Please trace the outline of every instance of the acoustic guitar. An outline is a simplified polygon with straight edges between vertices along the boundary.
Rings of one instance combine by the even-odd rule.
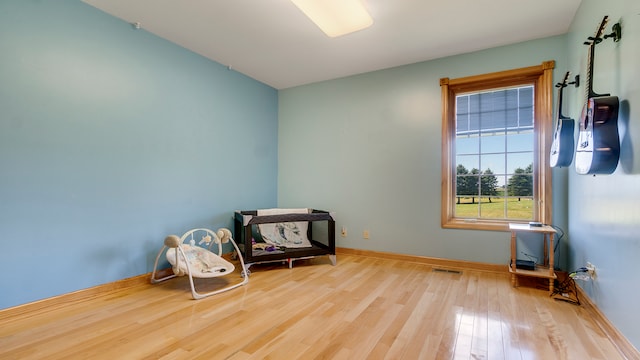
[[[563,115],[562,113],[563,89],[568,86],[569,71],[567,71],[562,82],[555,85],[559,88],[558,90],[557,121],[550,153],[550,167],[565,167],[570,165],[573,159],[574,146],[574,131],[575,123],[573,119]]]
[[[595,51],[595,46],[603,40],[602,34],[608,20],[606,15],[597,30],[594,37],[589,37],[585,44],[589,46],[586,87],[586,101],[581,114],[579,135],[575,157],[575,169],[578,174],[612,174],[618,165],[620,149],[618,127],[617,123],[618,117],[619,102],[618,97],[607,94],[596,94],[593,90],[593,62]]]

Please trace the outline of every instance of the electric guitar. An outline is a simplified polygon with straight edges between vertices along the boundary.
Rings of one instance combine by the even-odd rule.
[[[589,45],[586,92],[586,101],[581,116],[579,137],[575,157],[575,169],[578,174],[612,174],[618,165],[620,149],[618,127],[617,123],[619,103],[618,97],[607,94],[596,94],[593,90],[593,62],[595,50],[595,46],[603,40],[602,34],[608,20],[606,15],[597,30],[594,37],[589,37],[585,45]]]
[[[573,159],[574,145],[574,131],[575,123],[573,119],[566,116],[562,115],[562,109],[563,89],[568,86],[567,83],[570,73],[571,72],[567,71],[562,82],[557,84],[558,90],[557,122],[550,153],[550,167],[565,167],[570,165]]]

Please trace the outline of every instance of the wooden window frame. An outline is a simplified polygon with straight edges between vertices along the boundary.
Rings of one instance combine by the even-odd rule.
[[[534,202],[533,221],[537,221],[547,224],[551,223],[552,179],[549,164],[549,152],[551,143],[553,108],[553,70],[555,66],[555,61],[545,61],[539,65],[511,70],[454,79],[444,78],[440,79],[442,99],[442,143],[441,224],[443,228],[508,231],[508,223],[526,222],[506,219],[468,219],[455,217],[455,193],[456,189],[455,146],[456,127],[455,120],[455,100],[457,94],[524,85],[534,85],[534,132],[535,136],[534,145]]]

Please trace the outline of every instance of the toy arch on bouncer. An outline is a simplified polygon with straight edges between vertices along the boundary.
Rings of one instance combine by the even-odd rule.
[[[240,251],[229,230],[223,227],[216,232],[205,228],[198,228],[187,231],[182,237],[170,235],[165,238],[164,243],[156,258],[153,272],[151,276],[151,283],[158,283],[179,276],[188,275],[192,296],[196,300],[230,290],[246,284],[248,280],[246,268]],[[242,267],[242,281],[224,287],[207,293],[197,293],[193,278],[213,278],[232,274],[235,269],[234,265],[222,257],[223,247],[227,243],[231,243]],[[156,275],[159,259],[166,249],[166,260],[172,265],[173,274],[157,279]],[[196,245],[194,237],[198,235],[202,236],[198,243],[207,245],[207,248]],[[211,250],[215,242],[217,249],[217,254]]]

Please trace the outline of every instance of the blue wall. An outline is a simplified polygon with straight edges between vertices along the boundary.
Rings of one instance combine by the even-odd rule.
[[[276,206],[277,184],[277,94],[276,90],[132,26],[77,0],[52,1],[4,0],[0,2],[0,238],[3,271],[0,277],[0,309],[149,272],[165,235],[180,234],[193,227],[230,227],[233,210]]]
[[[620,107],[618,122],[621,139],[621,157],[617,170],[611,175],[592,176],[580,175],[569,169],[569,243],[571,268],[583,267],[588,260],[597,267],[597,280],[590,282],[579,282],[603,312],[636,347],[640,349],[640,312],[637,308],[636,299],[640,298],[640,290],[637,265],[640,252],[640,68],[640,0],[612,0],[608,1],[584,0],[571,26],[569,37],[570,60],[568,69],[586,78],[587,47],[581,43],[594,34],[604,15],[608,15],[610,19],[606,33],[611,32],[612,25],[619,22],[622,27],[622,39],[617,43],[607,40],[596,46],[594,64],[594,90],[599,93],[610,93],[619,97]],[[568,94],[569,112],[577,119],[580,115],[584,100],[584,85]]]
[[[558,36],[549,38],[456,56],[283,90],[279,94],[279,162],[278,199],[280,207],[312,206],[337,212],[337,228],[347,227],[348,236],[337,238],[337,246],[506,265],[510,255],[509,234],[505,232],[441,229],[441,91],[439,80],[444,77],[455,78],[536,65],[548,60],[556,60],[556,77],[566,66],[566,36]],[[563,223],[563,214],[558,212],[555,223]],[[363,239],[363,230],[370,231],[370,239]]]

